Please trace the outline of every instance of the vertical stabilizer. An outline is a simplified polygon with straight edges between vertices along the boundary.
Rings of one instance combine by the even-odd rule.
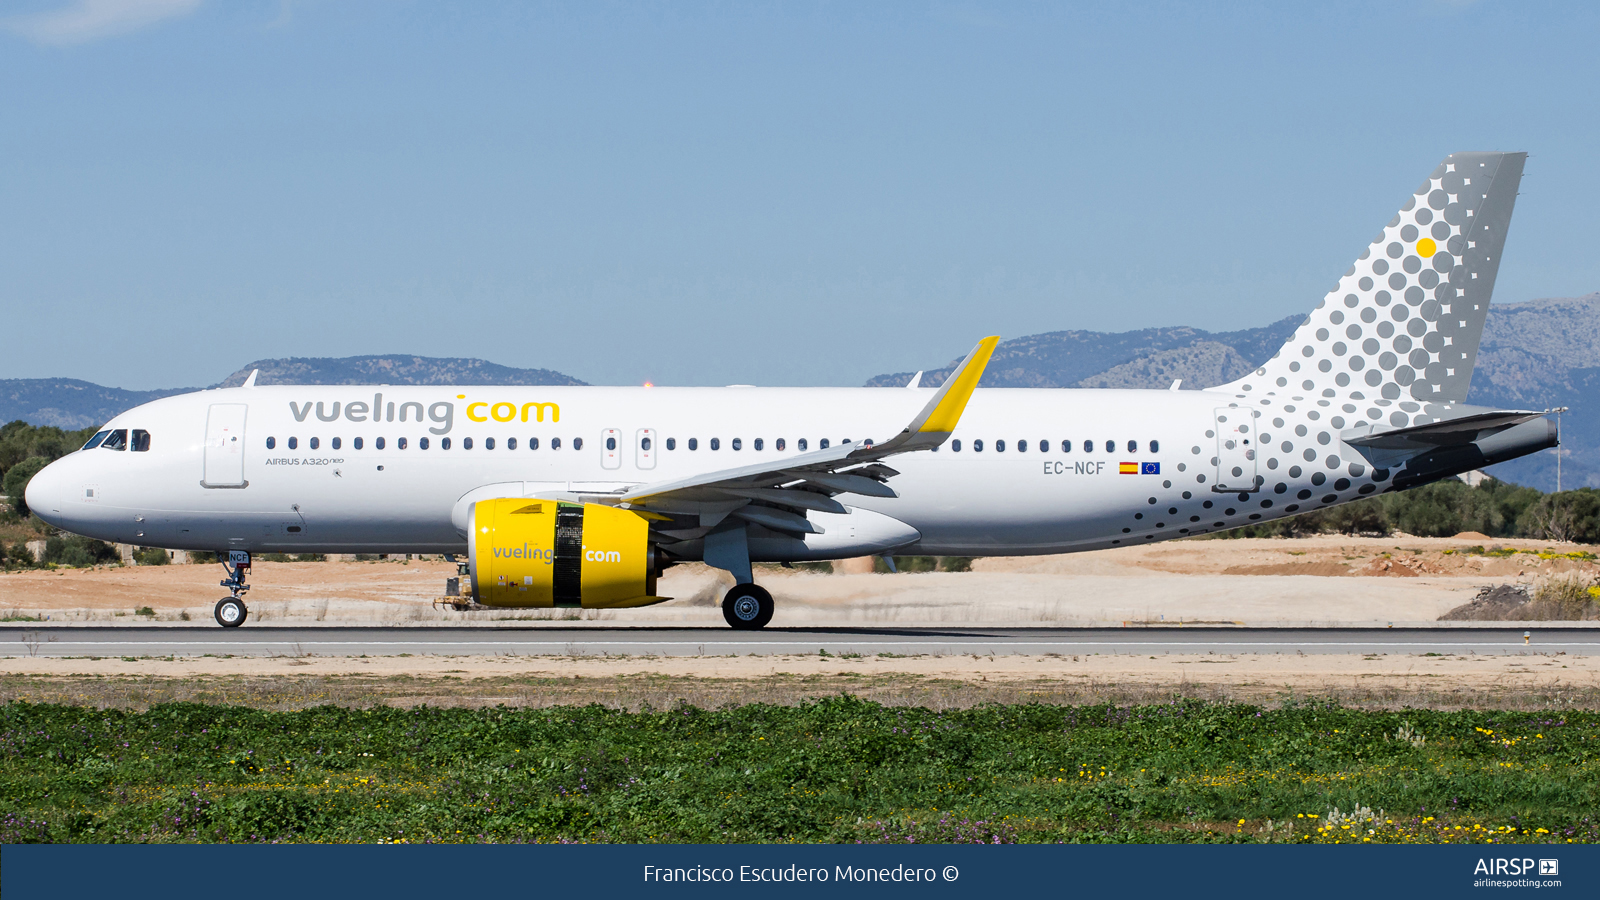
[[[1414,403],[1461,403],[1466,397],[1526,156],[1520,152],[1468,152],[1449,155],[1419,187],[1273,359],[1244,378],[1218,389],[1245,393],[1292,393],[1389,405],[1396,401],[1416,412]]]

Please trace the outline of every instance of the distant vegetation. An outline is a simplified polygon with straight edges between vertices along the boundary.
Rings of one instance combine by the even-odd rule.
[[[626,712],[595,705],[544,709],[318,708],[289,713],[175,702],[142,713],[13,702],[0,708],[0,842],[264,842],[993,843],[1074,841],[1248,843],[1591,843],[1600,840],[1600,788],[1593,774],[1600,757],[1600,715],[1584,711],[1369,711],[1315,703],[1270,708],[1186,701],[1140,706],[985,705],[963,710],[889,707],[847,696],[800,704]]]
[[[1600,543],[1600,491],[1590,488],[1549,494],[1489,478],[1475,487],[1454,478],[1402,492],[1385,494],[1336,507],[1304,513],[1290,518],[1229,530],[1214,537],[1280,537],[1321,533],[1386,534],[1396,531],[1424,537],[1446,537],[1465,532],[1477,532],[1492,537]]]
[[[14,512],[22,516],[27,515],[23,494],[27,481],[48,463],[80,448],[95,432],[94,426],[71,432],[52,426],[35,426],[19,420],[0,426],[0,482]]]

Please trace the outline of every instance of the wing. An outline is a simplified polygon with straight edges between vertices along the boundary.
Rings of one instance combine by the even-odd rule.
[[[886,482],[899,473],[881,461],[898,454],[935,449],[950,437],[977,385],[999,338],[993,336],[982,339],[918,414],[893,439],[883,442],[860,441],[827,449],[776,459],[771,462],[711,472],[676,481],[641,485],[616,492],[565,494],[585,502],[603,503],[633,509],[652,519],[659,537],[686,541],[700,536],[730,515],[778,531],[796,534],[819,533],[821,529],[806,519],[806,511],[844,513],[848,509],[834,497],[843,493],[892,498],[898,495]]]

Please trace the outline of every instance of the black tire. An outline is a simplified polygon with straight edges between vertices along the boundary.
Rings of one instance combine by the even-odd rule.
[[[214,609],[214,617],[218,624],[226,628],[236,628],[244,623],[248,615],[248,610],[242,599],[229,597],[219,600]]]
[[[726,622],[733,628],[739,630],[756,630],[765,627],[771,620],[775,611],[775,603],[769,592],[755,584],[745,584],[736,586],[728,591],[723,600],[722,607]]]

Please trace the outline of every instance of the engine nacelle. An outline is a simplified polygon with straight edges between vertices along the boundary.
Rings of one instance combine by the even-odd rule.
[[[636,513],[603,505],[520,498],[479,500],[468,512],[470,599],[485,605],[503,607],[625,608],[648,605],[670,599],[656,596],[657,554],[649,541],[648,521]]]

